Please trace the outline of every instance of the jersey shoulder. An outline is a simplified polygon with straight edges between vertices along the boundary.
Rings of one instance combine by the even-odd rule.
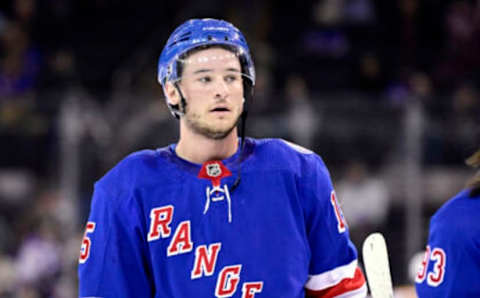
[[[445,203],[440,208],[432,217],[431,222],[431,229],[438,229],[449,230],[455,233],[459,231],[469,231],[480,235],[480,224],[473,224],[479,222],[477,218],[480,214],[480,197],[475,198],[469,197],[469,189],[464,189]],[[459,235],[465,235],[465,233],[459,233]]]
[[[307,177],[314,178],[319,175],[323,177],[330,177],[327,167],[320,156],[313,151],[296,144],[282,139],[273,138],[269,139],[260,139],[254,140],[255,144],[255,158],[261,162],[260,166],[265,170],[273,170],[287,172],[291,173],[299,177]]]
[[[469,189],[464,189],[446,202],[439,208],[432,218],[432,220],[442,222],[440,221],[450,220],[457,217],[474,216],[478,216],[480,213],[480,198],[473,198],[469,196]]]
[[[119,162],[102,177],[97,182],[95,186],[110,190],[111,191],[122,191],[145,186],[155,183],[157,184],[166,183],[165,179],[161,179],[158,177],[174,177],[175,173],[174,168],[169,161],[169,146],[155,150],[147,149],[131,153]],[[164,175],[164,173],[169,173],[169,175]]]
[[[280,152],[282,151],[286,154],[302,154],[307,155],[314,154],[314,152],[310,150],[292,142],[283,139],[275,138],[266,138],[264,139],[252,139],[255,143],[257,148],[264,150],[277,150]]]
[[[264,164],[268,166],[280,167],[287,169],[295,169],[317,163],[324,163],[317,154],[310,150],[294,143],[281,139],[271,138],[273,139],[260,139],[254,140],[255,144],[255,154],[257,158],[261,159]]]

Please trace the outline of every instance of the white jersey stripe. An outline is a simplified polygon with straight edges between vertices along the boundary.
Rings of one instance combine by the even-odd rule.
[[[350,263],[346,265],[340,266],[334,269],[315,275],[310,275],[305,287],[310,290],[317,291],[325,289],[334,286],[339,283],[344,279],[349,278],[353,278],[357,267],[357,261],[356,259]]]

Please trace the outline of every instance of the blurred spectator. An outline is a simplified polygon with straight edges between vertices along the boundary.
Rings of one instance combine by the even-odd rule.
[[[21,239],[19,243],[17,252],[14,256],[13,263],[15,275],[14,290],[16,297],[34,295],[41,298],[46,297],[56,298],[75,296],[76,286],[75,281],[76,266],[81,236],[76,228],[72,234],[72,225],[76,225],[71,219],[70,207],[65,209],[65,203],[73,206],[74,202],[60,197],[55,189],[40,192],[33,201],[33,205],[19,213],[24,220],[12,226],[16,229],[17,237]],[[69,223],[64,216],[70,216]]]
[[[78,232],[71,235],[66,239],[62,243],[62,249],[61,262],[62,264],[60,274],[55,285],[52,286],[52,296],[48,298],[54,298],[75,297],[78,295],[77,288],[77,268],[78,262],[79,250],[83,236],[83,232]]]
[[[340,58],[347,54],[350,47],[349,41],[344,31],[341,26],[344,20],[343,7],[344,9],[344,0],[318,0],[313,4],[312,11],[312,23],[311,30],[308,30],[304,36],[304,45],[307,53],[317,57],[336,58]]]
[[[345,19],[348,23],[358,25],[364,25],[373,23],[376,19],[375,14],[374,3],[370,0],[347,0],[345,4],[344,11]]]
[[[419,32],[418,28],[419,12],[419,8],[420,4],[418,0],[400,0],[399,3],[402,23],[400,40],[402,49],[401,53],[402,59],[403,64],[411,65],[412,62],[415,62],[415,57],[417,53],[417,49],[419,45]]]
[[[270,113],[279,109],[281,105],[279,103],[273,96],[273,78],[270,67],[259,65],[261,66],[256,67],[257,71],[256,72],[255,100],[255,104],[251,106],[251,110],[249,110],[249,115],[256,114],[262,115],[266,113]]]
[[[313,7],[314,20],[319,24],[330,26],[334,26],[340,24],[343,20],[344,16],[343,12],[344,4],[345,6],[344,0],[317,0]]]
[[[16,274],[16,284],[18,289],[26,289],[33,287],[45,296],[49,294],[61,267],[61,244],[55,234],[59,227],[47,218],[42,218],[39,223],[39,227],[25,237],[20,246],[15,260]]]
[[[15,282],[15,268],[12,259],[8,256],[0,253],[0,297],[13,297],[14,288]]]
[[[35,191],[35,187],[36,179],[35,174],[25,169],[18,168],[6,169],[4,168],[0,170],[0,205],[10,205],[8,206],[26,204],[33,195]]]
[[[14,14],[15,18],[19,23],[23,29],[28,31],[33,25],[33,23],[36,11],[36,0],[14,0]]]
[[[480,112],[480,104],[478,98],[478,89],[471,83],[465,82],[452,92],[451,96],[441,97],[428,95],[431,94],[429,81],[422,82],[424,78],[418,77],[412,79],[412,83],[418,85],[417,88],[427,88],[426,89],[423,96],[418,92],[412,94],[423,101],[426,113],[424,116],[428,118],[428,126],[425,131],[424,150],[424,155],[423,159],[426,164],[441,164],[448,165],[461,164],[468,154],[478,143],[480,139],[480,119],[478,116]],[[425,87],[421,87],[420,84],[425,84]]]
[[[375,15],[374,6],[371,0],[318,0],[313,4],[314,18],[317,23],[330,26],[334,25],[349,24],[362,25],[372,23],[375,19]]]
[[[454,1],[449,5],[445,19],[446,35],[445,37],[444,48],[441,53],[441,59],[435,70],[435,76],[438,86],[445,88],[451,88],[460,82],[465,79],[476,79],[478,83],[478,77],[480,65],[480,57],[478,54],[480,50],[480,2],[477,0],[475,5],[470,1],[462,0],[464,1]]]
[[[73,52],[67,49],[60,49],[50,54],[47,61],[47,65],[46,74],[43,74],[42,81],[42,88],[52,88],[59,89],[63,91],[78,84],[78,80],[76,70],[76,62],[75,57]]]
[[[362,92],[365,92],[366,94],[375,96],[381,93],[385,87],[386,83],[386,79],[379,56],[376,53],[368,51],[361,55],[358,62],[357,69],[352,87],[353,87]]]
[[[471,84],[465,83],[460,86],[453,94],[450,108],[451,112],[446,128],[447,133],[446,136],[448,145],[450,150],[446,154],[444,162],[449,163],[459,163],[464,160],[473,149],[477,146],[480,139],[480,103],[478,99],[479,93],[477,89]]]
[[[348,163],[344,174],[335,187],[339,198],[342,204],[342,208],[351,232],[350,232],[352,240],[358,247],[361,247],[363,241],[369,233],[376,231],[381,231],[382,226],[386,221],[390,205],[390,196],[385,182],[380,179],[373,176],[365,163],[359,160],[353,160]]]
[[[432,85],[430,77],[426,74],[422,72],[415,72],[410,76],[409,81],[410,88],[413,95],[418,97],[424,101],[425,102],[430,102],[432,98],[431,98],[433,94]]]
[[[312,102],[306,82],[300,75],[290,75],[287,80],[286,87],[287,110],[285,115],[288,134],[288,139],[304,147],[313,149],[314,145],[314,138],[319,129],[318,125],[319,125],[321,117],[320,113],[317,112]]]
[[[46,230],[39,234],[42,235],[33,235],[27,238],[21,245],[16,261],[17,282],[21,284],[35,284],[39,282],[43,282],[45,278],[51,278],[57,273],[60,267],[60,247],[54,242],[50,238],[48,234],[56,229],[45,227]]]
[[[429,165],[443,162],[445,152],[446,140],[444,134],[445,129],[442,124],[444,119],[449,116],[445,114],[447,112],[441,97],[435,96],[432,81],[428,74],[421,72],[413,72],[410,76],[408,80],[409,96],[409,101],[416,100],[421,104],[422,117],[426,119],[425,123],[427,126],[423,133],[424,135],[422,161],[424,164]]]
[[[433,88],[431,79],[429,75],[421,71],[415,71],[407,67],[398,72],[395,79],[389,82],[385,91],[385,96],[393,106],[402,107],[406,107],[412,100],[419,101],[432,111],[437,112],[435,109],[438,107],[438,102],[433,102]]]
[[[270,113],[279,109],[281,105],[278,102],[273,95],[274,91],[274,77],[272,71],[276,53],[274,48],[266,42],[253,42],[251,47],[253,48],[256,54],[255,58],[256,76],[255,94],[254,96],[255,104],[249,106],[249,113]]]
[[[3,35],[5,30],[7,26],[8,21],[4,14],[3,14],[1,10],[0,13],[0,36],[2,36]]]
[[[41,61],[39,52],[34,46],[30,44],[30,40],[28,35],[17,22],[10,22],[7,26],[1,38],[0,43],[1,52],[0,61],[0,101],[4,101],[8,97],[24,95],[28,92],[32,92],[36,83]]]

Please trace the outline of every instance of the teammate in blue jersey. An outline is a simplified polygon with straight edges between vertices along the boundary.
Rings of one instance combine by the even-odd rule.
[[[79,297],[86,297],[287,297],[366,297],[365,279],[357,264],[357,252],[349,238],[348,229],[340,209],[327,168],[319,156],[299,146],[277,139],[256,140],[244,137],[244,128],[238,136],[237,123],[245,124],[247,105],[251,98],[255,80],[254,65],[246,42],[241,32],[228,22],[212,19],[193,19],[179,26],[170,37],[159,59],[158,80],[162,84],[168,105],[174,116],[179,119],[180,135],[178,143],[159,149],[136,152],[124,159],[95,184],[90,214],[81,248],[79,271]]]
[[[478,217],[480,213],[480,171],[468,184],[466,188],[443,205],[433,216],[430,223],[430,233],[425,255],[416,277],[416,291],[420,298],[433,297],[437,298],[448,297],[480,297],[480,221]],[[480,150],[467,160],[467,164],[476,167],[480,167]]]

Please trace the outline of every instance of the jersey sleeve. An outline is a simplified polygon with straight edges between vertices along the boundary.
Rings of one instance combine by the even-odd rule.
[[[94,192],[90,213],[81,247],[78,272],[79,276],[79,297],[152,297],[153,287],[149,276],[151,276],[147,258],[147,245],[143,235],[146,235],[141,224],[138,208],[133,199],[115,197],[100,187],[97,182]]]
[[[299,188],[304,190],[303,197],[305,204],[305,217],[308,241],[311,253],[309,273],[309,278],[305,286],[307,293],[307,297],[334,297],[340,295],[347,295],[341,297],[366,297],[367,290],[364,276],[357,264],[357,250],[349,238],[348,227],[335,194],[327,168],[319,156],[312,154],[308,168],[302,178]]]
[[[465,209],[460,209],[455,213],[450,213],[444,217],[433,217],[430,224],[430,228],[429,237],[423,260],[420,265],[415,278],[415,285],[418,297],[480,297],[480,284],[478,280],[480,273],[480,234],[478,229],[473,223],[477,222],[476,218],[478,215],[471,216],[471,210]]]

